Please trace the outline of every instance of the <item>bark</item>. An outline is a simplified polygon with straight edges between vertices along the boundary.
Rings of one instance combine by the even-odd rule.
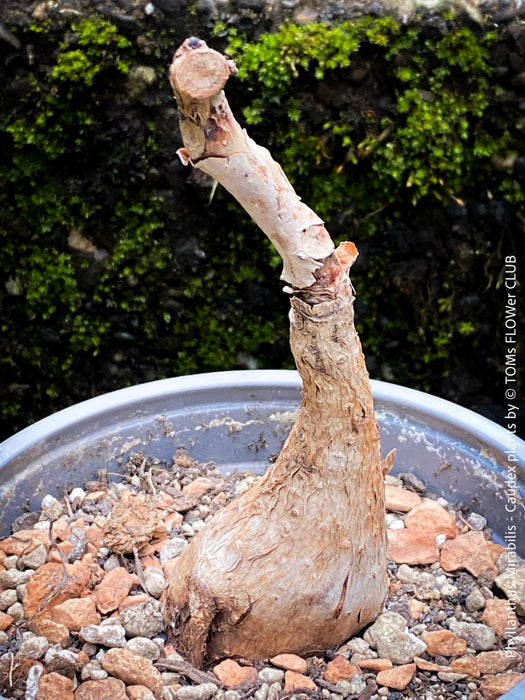
[[[182,554],[163,596],[164,613],[176,644],[194,666],[230,655],[259,660],[285,651],[308,655],[340,645],[380,613],[387,590],[383,475],[391,465],[393,454],[381,463],[378,429],[375,419],[369,380],[353,316],[353,290],[347,273],[358,252],[350,242],[336,249],[322,221],[298,198],[284,174],[265,149],[254,143],[234,119],[222,89],[235,66],[197,39],[187,39],[175,55],[171,70],[171,81],[179,107],[184,148],[179,151],[182,160],[212,175],[241,202],[273,243],[283,258],[283,278],[291,287],[290,337],[292,350],[303,381],[303,399],[299,415],[277,461],[253,487],[216,514]]]

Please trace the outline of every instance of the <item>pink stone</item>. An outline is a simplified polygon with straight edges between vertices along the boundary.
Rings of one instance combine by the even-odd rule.
[[[408,512],[413,508],[421,503],[421,499],[419,495],[406,489],[388,484],[386,484],[385,489],[386,509],[390,511],[403,512]]]
[[[123,699],[129,697],[129,700],[140,700],[143,698],[147,698],[151,697],[151,691],[147,687],[140,685],[129,685],[126,689],[128,696],[125,695]],[[113,696],[111,700],[114,700]]]
[[[432,656],[440,655],[443,656],[460,656],[465,653],[467,645],[465,640],[457,637],[454,633],[449,630],[437,630],[428,632],[422,635],[423,640],[427,646],[427,653]]]
[[[493,598],[486,600],[485,607],[481,620],[481,622],[493,628],[497,634],[503,637],[507,635],[514,636],[519,628],[519,621],[509,602],[507,599]]]
[[[374,658],[372,659],[362,659],[358,661],[359,668],[377,673],[377,672],[390,669],[394,665],[390,659],[382,658]]]
[[[258,675],[256,667],[250,666],[242,666],[232,659],[226,659],[212,668],[213,672],[225,687],[230,688],[238,688],[246,683],[252,684],[256,684]]]
[[[455,538],[458,533],[457,527],[452,516],[439,504],[434,500],[426,499],[412,509],[405,519],[405,528],[414,529],[431,534],[435,537],[440,534],[444,534],[449,538]]]
[[[414,663],[398,666],[379,672],[376,677],[377,684],[398,690],[402,690],[406,688],[412,679],[416,671],[416,664]]]
[[[480,684],[480,690],[484,699],[485,700],[496,700],[510,690],[522,680],[525,678],[525,674],[519,673],[503,673],[505,674],[492,675],[486,676]]]
[[[72,680],[56,672],[43,675],[40,679],[37,693],[36,700],[74,700],[74,689]]]
[[[482,675],[491,674],[496,674],[504,672],[517,665],[523,660],[521,654],[513,650],[502,650],[500,651],[488,651],[477,654],[476,658],[476,662]]]
[[[297,672],[289,670],[285,671],[285,688],[284,686],[285,693],[293,693],[299,691],[318,691],[315,681],[307,676]]]
[[[84,598],[73,598],[53,607],[50,614],[52,620],[65,626],[71,631],[79,631],[83,626],[100,623],[100,617],[96,609],[95,601],[92,595]]]
[[[478,678],[480,675],[480,671],[475,657],[465,656],[452,660],[450,664],[451,670],[455,673],[467,674],[468,677],[473,678]]]
[[[102,661],[103,668],[111,675],[122,680],[125,684],[140,685],[144,685],[150,689],[153,693],[160,693],[163,686],[163,681],[159,672],[153,665],[151,660],[133,653],[126,649],[120,648],[111,648],[106,653]]]
[[[78,687],[75,693],[75,700],[99,700],[106,698],[113,700],[128,700],[128,696],[126,693],[126,687],[123,681],[115,678],[108,678],[101,680],[92,680],[81,683]],[[146,689],[150,695],[151,691]]]
[[[359,673],[359,668],[350,663],[346,658],[338,654],[334,659],[328,662],[324,675],[324,677],[327,682],[335,684],[339,681],[345,680],[349,680],[357,673]]]
[[[306,673],[307,667],[306,660],[299,656],[294,654],[283,653],[273,657],[270,660],[272,664],[280,668],[302,674]]]
[[[203,477],[198,477],[183,487],[182,492],[185,495],[194,497],[199,499],[210,490],[214,488],[219,488],[224,484],[223,480],[217,478]]]
[[[123,567],[116,567],[107,573],[95,591],[95,599],[98,610],[103,614],[116,610],[119,606],[126,598],[134,583],[132,575]]]
[[[11,625],[14,620],[15,619],[11,616],[1,611],[0,612],[0,631],[4,631],[5,630]]]
[[[437,664],[428,661],[422,658],[418,657],[414,657],[414,661],[418,669],[425,671],[436,672],[451,671],[451,667]]]
[[[471,531],[452,540],[445,542],[441,551],[441,565],[444,570],[449,572],[461,569],[465,569],[470,572],[473,576],[478,577],[482,571],[487,571],[496,576],[498,572],[493,562],[485,537],[482,532]]]
[[[439,558],[439,551],[435,543],[435,536],[412,529],[404,529],[396,530],[387,530],[388,543],[387,552],[387,558],[399,564],[405,563],[411,565],[430,564],[436,562]]]
[[[408,602],[409,609],[412,617],[414,621],[418,621],[426,606],[425,603],[414,598],[411,598]]]
[[[20,556],[30,553],[39,545],[43,544],[47,547],[51,545],[48,532],[41,530],[21,530],[10,536],[0,541],[0,549],[6,554]]]

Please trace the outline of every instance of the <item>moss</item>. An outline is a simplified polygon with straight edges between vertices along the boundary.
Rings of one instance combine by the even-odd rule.
[[[164,72],[182,29],[150,20],[139,36],[122,30],[96,14],[80,21],[67,19],[16,30],[22,44],[35,46],[36,65],[8,62],[1,91],[0,137],[5,155],[0,161],[1,305],[0,404],[8,433],[69,403],[125,385],[169,375],[248,366],[290,367],[286,299],[277,280],[281,261],[246,216],[219,188],[210,206],[208,191],[174,165],[177,117],[167,85],[149,84],[137,95],[129,94],[128,70],[144,64]],[[498,343],[495,305],[503,292],[498,283],[503,256],[515,254],[519,218],[524,212],[523,178],[513,165],[523,149],[522,117],[495,69],[514,37],[518,56],[521,39],[502,30],[472,30],[447,17],[439,30],[400,26],[390,19],[367,18],[335,25],[285,26],[254,41],[218,26],[212,45],[225,45],[240,67],[239,77],[227,86],[236,113],[242,112],[252,136],[272,149],[304,200],[324,217],[335,239],[354,238],[361,252],[352,277],[358,292],[357,317],[372,375],[456,398],[457,366],[466,366],[473,381],[504,355]],[[72,245],[73,232],[82,246]]]

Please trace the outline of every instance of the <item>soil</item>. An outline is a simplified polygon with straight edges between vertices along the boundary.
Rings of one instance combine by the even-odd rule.
[[[167,466],[141,452],[131,455],[123,477],[100,471],[96,479],[69,491],[62,501],[47,495],[40,511],[23,514],[12,526],[13,534],[0,542],[0,669],[0,694],[5,698],[161,698],[237,700],[250,697],[260,700],[354,699],[487,700],[498,697],[525,676],[525,635],[523,603],[511,604],[500,587],[510,564],[508,552],[494,542],[482,515],[454,507],[426,491],[424,484],[410,476],[386,477],[390,589],[384,610],[376,622],[339,648],[307,659],[287,654],[253,663],[242,659],[227,659],[204,670],[192,668],[171,646],[159,611],[159,598],[169,572],[177,565],[177,556],[214,513],[259,478],[249,472],[221,474],[214,463],[200,464],[181,449]]]

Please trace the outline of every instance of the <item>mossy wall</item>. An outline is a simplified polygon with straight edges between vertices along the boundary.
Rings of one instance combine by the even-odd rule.
[[[502,420],[504,397],[504,257],[520,256],[524,231],[525,26],[515,19],[498,26],[474,24],[449,12],[405,26],[390,18],[365,17],[351,21],[268,27],[259,21],[199,23],[191,6],[181,21],[159,11],[128,22],[88,8],[80,12],[10,14],[0,71],[0,271],[0,397],[3,437],[64,406],[122,386],[179,374],[246,367],[291,367],[287,325],[287,302],[279,281],[280,263],[261,233],[224,191],[189,169],[183,169],[174,153],[180,144],[176,112],[166,76],[172,54],[184,37],[194,32],[236,59],[241,72],[227,87],[232,105],[255,139],[271,148],[303,199],[323,216],[336,240],[353,239],[361,252],[352,274],[357,293],[357,319],[371,375],[441,395]]]

